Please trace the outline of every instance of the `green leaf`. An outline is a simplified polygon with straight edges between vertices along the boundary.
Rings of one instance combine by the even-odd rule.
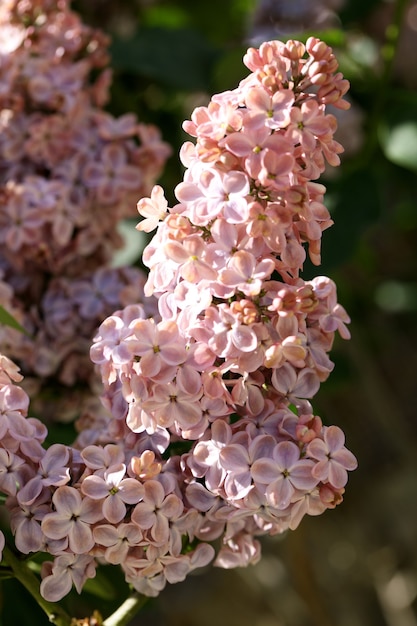
[[[384,113],[384,117],[378,129],[378,134],[381,147],[387,159],[393,163],[409,170],[413,172],[417,172],[417,93],[399,89],[389,95],[389,98]]]
[[[345,47],[347,39],[346,34],[342,29],[336,28],[330,28],[332,29],[318,30],[313,30],[303,31],[291,33],[291,37],[300,41],[306,42],[309,37],[313,36],[318,38],[326,42],[326,44],[332,47]]]
[[[118,225],[118,230],[124,239],[124,246],[114,254],[112,262],[113,267],[120,267],[134,264],[141,256],[144,248],[147,242],[147,239],[143,232],[136,230],[135,226],[140,221],[140,217],[132,219],[121,220]]]
[[[213,89],[216,93],[237,87],[240,81],[246,77],[249,73],[248,68],[243,64],[242,60],[248,46],[237,46],[232,50],[226,52],[219,57],[213,68]]]
[[[381,134],[381,142],[386,158],[397,165],[404,167],[413,171],[417,171],[417,120],[405,120],[383,128]]]
[[[127,39],[115,39],[111,48],[114,69],[141,75],[179,89],[194,90],[207,89],[210,78],[211,68],[217,53],[215,49],[197,32],[187,28],[171,29],[156,27],[138,29],[134,37]]]
[[[353,172],[334,180],[326,180],[327,191],[324,202],[334,221],[334,225],[323,233],[321,273],[330,275],[353,255],[363,234],[369,226],[377,221],[381,210],[378,195],[374,192],[378,185],[378,181],[369,167]],[[308,258],[303,269],[303,278],[307,280],[317,275],[317,267],[312,266]]]
[[[28,336],[29,334],[24,327],[22,327],[19,323],[4,307],[0,305],[0,324],[2,324],[13,328],[19,331]]]
[[[160,4],[146,7],[143,15],[142,22],[147,27],[181,28],[187,27],[190,23],[190,16],[189,12],[185,11],[183,7],[174,5],[166,6]]]
[[[96,576],[92,579],[88,579],[84,585],[83,590],[97,597],[101,598],[105,600],[111,600],[115,599],[116,593],[115,589],[108,578],[104,574],[102,569],[98,568],[96,572]]]

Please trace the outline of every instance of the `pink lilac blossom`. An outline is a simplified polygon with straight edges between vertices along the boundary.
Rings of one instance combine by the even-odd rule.
[[[117,564],[134,590],[154,597],[167,585],[182,581],[190,572],[211,562],[222,568],[241,567],[257,562],[261,556],[259,537],[296,529],[305,515],[318,515],[342,502],[348,474],[358,465],[339,427],[325,425],[313,411],[311,401],[334,367],[328,355],[336,332],[348,339],[348,314],[337,301],[335,282],[323,276],[306,281],[300,276],[307,249],[313,262],[319,264],[321,234],[332,222],[323,202],[325,188],[313,181],[324,169],[326,160],[336,165],[342,147],[333,140],[335,122],[325,109],[329,103],[343,108],[347,83],[337,71],[337,61],[327,45],[312,37],[307,43],[271,41],[248,51],[244,59],[251,72],[235,90],[215,95],[208,107],[199,107],[184,126],[195,139],[180,151],[187,170],[176,191],[178,203],[170,209],[160,186],[137,204],[145,219],[138,229],[157,231],[142,257],[150,271],[144,287],[146,298],[113,311],[100,325],[89,353],[103,380],[102,410],[95,405],[77,421],[79,435],[73,446],[42,447],[46,434],[27,413],[28,402],[15,369],[7,360],[0,360],[0,398],[2,405],[0,456],[6,503],[19,550],[26,553],[40,549],[53,557],[42,565],[41,593],[48,601],[59,601],[74,585],[78,592],[100,563]],[[105,309],[105,275],[93,279],[98,298],[90,297],[86,283],[77,283],[71,303],[85,320]],[[67,325],[65,284],[55,282],[55,306],[47,307],[53,322],[64,336]],[[134,125],[130,118],[115,126],[102,119],[102,134],[130,134]],[[56,83],[32,86],[40,97],[50,97]],[[100,167],[89,171],[89,184],[105,185]]]
[[[100,366],[105,389],[103,400],[108,407],[119,407],[112,413],[130,446],[141,448],[163,430],[169,441],[162,446],[167,462],[153,446],[157,468],[144,489],[151,492],[135,507],[130,520],[142,528],[153,549],[129,559],[127,579],[132,582],[140,564],[149,579],[134,586],[141,591],[155,596],[165,584],[173,555],[166,517],[159,521],[166,491],[182,497],[183,509],[173,524],[192,540],[198,538],[201,542],[222,538],[215,565],[226,567],[244,566],[260,559],[260,546],[255,537],[296,528],[305,514],[318,515],[342,500],[348,472],[356,468],[356,458],[345,448],[343,432],[336,426],[325,426],[313,412],[311,401],[334,367],[328,355],[336,332],[348,340],[348,314],[337,301],[336,284],[324,275],[305,282],[301,275],[307,253],[315,266],[320,264],[321,233],[333,223],[324,203],[325,187],[315,181],[329,164],[338,165],[342,146],[335,141],[336,118],[326,110],[329,104],[344,109],[348,83],[337,70],[337,62],[330,47],[313,37],[307,43],[270,41],[248,51],[243,60],[252,72],[235,90],[215,95],[207,107],[198,107],[183,127],[196,141],[185,143],[180,153],[186,172],[174,192],[179,203],[170,208],[159,185],[137,204],[143,219],[136,228],[149,232],[156,227],[156,233],[144,251],[143,260],[149,271],[144,294],[157,297],[159,315],[147,320],[139,313],[136,321],[119,311],[101,324],[91,349],[91,358]],[[174,451],[180,442],[186,449],[178,456]],[[121,398],[125,401],[123,413],[119,410]]]
[[[51,602],[57,602],[70,592],[73,584],[77,590],[79,594],[87,579],[96,577],[96,563],[93,557],[85,554],[76,555],[71,553],[58,555],[53,563],[46,561],[42,566],[42,574],[43,578],[40,586],[40,590],[43,597]]]
[[[27,337],[15,332],[0,333],[0,349],[20,364],[26,376],[32,376],[37,410],[48,418],[52,411],[41,401],[44,384],[57,386],[56,397],[62,396],[59,389],[79,383],[87,388],[95,378],[88,353],[92,337],[100,323],[115,310],[138,301],[143,291],[144,273],[132,268],[114,269],[111,265],[114,252],[124,243],[116,228],[120,220],[133,214],[138,196],[150,193],[171,151],[156,127],[140,123],[132,113],[115,118],[104,110],[111,85],[108,48],[110,42],[105,34],[86,25],[70,7],[70,0],[26,2],[22,0],[5,0],[0,7],[0,239],[0,302],[28,331]],[[63,404],[60,413],[72,417],[80,409],[71,410]],[[3,281],[10,293],[3,294]]]

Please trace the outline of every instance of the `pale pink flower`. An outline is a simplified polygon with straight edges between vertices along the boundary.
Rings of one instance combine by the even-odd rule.
[[[57,602],[69,593],[73,585],[80,594],[84,584],[87,579],[96,577],[96,565],[93,557],[83,554],[64,554],[56,557],[53,563],[47,562],[43,564],[42,569],[43,578],[40,587],[41,595],[50,602]]]
[[[45,515],[51,512],[50,500],[51,494],[45,490],[40,496],[35,503],[28,505],[21,504],[11,507],[11,519],[10,524],[14,537],[16,548],[21,552],[25,554],[42,551],[46,542],[46,538],[41,529],[41,522]]]
[[[175,288],[173,294],[162,296],[159,300],[159,309],[163,318],[170,321],[177,321],[178,326],[182,333],[187,332],[194,324],[198,319],[200,313],[208,308],[212,301],[212,290],[209,284],[201,283],[194,284],[182,280]]]
[[[53,444],[48,449],[39,463],[39,468],[36,476],[30,479],[20,490],[17,496],[20,505],[24,504],[29,506],[35,502],[44,487],[64,485],[70,481],[70,471],[68,464],[70,455],[67,446],[60,444]]]
[[[264,42],[257,49],[252,47],[248,49],[243,58],[243,62],[250,70],[256,74],[260,70],[269,69],[271,75],[274,71],[280,78],[277,80],[282,80],[282,77],[286,77],[287,73],[290,69],[290,58],[283,54],[285,50],[285,44],[277,40]],[[305,49],[303,44],[301,44],[303,51],[303,55]],[[275,79],[274,84],[277,79],[275,75],[271,77]]]
[[[103,519],[101,503],[88,498],[82,499],[80,493],[77,489],[65,485],[58,488],[55,492],[52,499],[55,508],[54,512],[48,514],[43,518],[41,526],[43,532],[47,537],[55,540],[65,538],[67,539],[69,549],[76,554],[84,554],[89,552],[93,548],[95,543],[92,535],[91,524]]]
[[[278,152],[271,150],[266,151],[262,158],[261,164],[261,168],[258,175],[258,179],[263,186],[267,188],[272,188],[281,191],[281,192],[287,188],[293,178],[293,172],[295,165],[294,157],[291,151],[288,149],[287,153],[283,150],[278,153]]]
[[[314,320],[318,319],[320,328],[325,332],[333,333],[337,330],[344,339],[350,339],[350,333],[346,325],[351,321],[345,310],[337,301],[337,297],[336,286],[333,280],[324,276],[316,276],[310,283],[313,287],[315,293],[320,301],[320,305],[311,313],[310,318]]]
[[[281,129],[289,125],[291,111],[293,111],[294,95],[293,91],[289,89],[280,89],[271,95],[267,90],[259,87],[252,87],[247,90],[245,98],[245,104],[251,112],[249,119],[245,121],[245,126],[257,127],[265,125],[269,128],[276,129]]]
[[[120,199],[125,189],[130,190],[139,189],[141,182],[141,175],[140,170],[133,165],[129,164],[127,153],[122,145],[114,143],[105,146],[102,151],[99,160],[95,162],[91,162],[84,168],[83,177],[87,187],[94,189],[100,202],[106,205],[115,203]]]
[[[227,497],[232,500],[237,500],[242,498],[247,495],[253,486],[253,477],[252,470],[255,465],[257,460],[267,458],[271,455],[276,442],[270,435],[261,435],[256,437],[250,442],[248,438],[244,444],[240,443],[231,443],[222,448],[219,456],[219,460],[222,467],[226,472],[224,487]]]
[[[149,530],[151,542],[159,546],[166,545],[170,538],[170,523],[179,518],[183,511],[183,504],[179,497],[172,493],[167,495],[161,483],[154,480],[149,480],[144,483],[143,501],[136,505],[131,515],[131,521],[135,524],[142,530]]]
[[[326,332],[333,332],[337,329],[342,337],[345,339],[350,339],[350,332],[347,327],[346,324],[350,322],[350,318],[342,305],[336,302],[329,311],[330,312],[320,317],[320,327]]]
[[[190,569],[193,570],[197,568],[204,567],[208,565],[212,560],[214,556],[214,547],[207,543],[201,543],[196,546],[196,548],[188,554]]]
[[[183,126],[184,130],[189,134],[193,136],[206,136],[218,141],[224,137],[226,133],[232,130],[236,131],[240,129],[242,124],[242,113],[234,106],[228,102],[220,103],[211,101],[207,107],[197,107],[193,112],[191,116],[191,121],[184,121]]]
[[[293,502],[291,507],[289,528],[294,531],[299,525],[304,515],[316,516],[321,514],[325,511],[326,506],[320,496],[320,492],[318,488],[315,488],[309,492],[302,491],[294,493],[292,500]]]
[[[218,217],[211,227],[211,241],[207,243],[206,260],[218,273],[226,267],[235,254],[250,245],[250,239],[243,225],[233,225]],[[210,288],[213,295],[218,297],[224,299],[230,291],[228,287],[217,281],[210,284]]]
[[[135,456],[131,458],[128,470],[131,475],[136,476],[142,480],[147,480],[152,478],[156,478],[161,471],[162,467],[162,462],[157,460],[154,451],[147,449],[139,456]]]
[[[226,173],[222,176],[215,172],[211,172],[211,176],[206,179],[202,176],[200,182],[206,195],[210,198],[210,205],[217,206],[217,214],[222,216],[228,222],[232,224],[245,223],[248,213],[248,207],[246,198],[250,191],[250,187],[248,177],[242,172],[233,170]],[[210,216],[215,213],[211,209]]]
[[[307,451],[308,456],[318,461],[314,467],[312,474],[319,480],[323,482],[328,481],[336,489],[342,489],[346,484],[348,479],[347,470],[351,471],[357,468],[357,461],[354,455],[344,446],[345,438],[343,431],[338,426],[329,426],[324,429],[323,439],[317,438],[312,441],[308,444]]]
[[[206,438],[199,440],[190,456],[187,460],[187,464],[189,465],[194,476],[199,477],[205,477],[205,483],[208,489],[213,493],[218,494],[226,475],[226,471],[220,463],[220,453],[223,448],[231,442],[232,436],[232,432],[230,427],[224,420],[215,420],[211,426],[211,430],[207,434]]]
[[[249,325],[241,323],[239,317],[234,315],[230,308],[226,305],[222,303],[216,308],[212,306],[206,311],[207,329],[212,330],[211,337],[208,341],[208,346],[216,355],[224,358],[236,356],[241,352],[249,353],[256,349],[258,342],[257,335]]]
[[[326,508],[332,509],[334,508],[343,501],[343,495],[345,491],[344,487],[337,489],[329,483],[324,484],[319,484],[319,491],[320,499]]]
[[[182,389],[174,382],[166,382],[168,383],[155,385],[152,396],[142,404],[144,412],[151,412],[158,424],[164,427],[168,428],[176,423],[182,428],[189,428],[197,424],[202,416],[202,409],[199,402],[201,395],[201,390],[193,394],[189,394]]]
[[[249,216],[247,226],[247,233],[254,238],[262,237],[269,249],[275,253],[281,253],[286,245],[286,232],[292,224],[293,218],[292,214],[288,209],[277,203],[270,203],[265,206],[258,202],[252,202],[249,208]]]
[[[253,360],[250,358],[252,353],[242,353],[238,359],[239,370],[242,375],[233,386],[231,396],[234,403],[239,406],[245,407],[248,414],[255,415],[263,410],[265,403],[265,398],[262,389],[265,379],[259,368],[261,367],[263,361],[262,354],[262,347],[255,350]]]
[[[25,472],[25,467],[26,461],[8,450],[0,448],[0,490],[9,495],[15,495],[24,481],[24,477],[27,472]]]
[[[173,322],[161,322],[158,324],[152,319],[137,320],[131,324],[132,337],[132,352],[136,357],[140,357],[139,361],[141,370],[144,376],[153,378],[166,369],[170,371],[181,363],[185,361],[186,357],[186,352],[185,347],[181,342],[177,325]]]
[[[271,458],[265,458],[256,460],[252,466],[252,473],[255,483],[266,486],[266,496],[269,503],[273,506],[279,509],[286,509],[290,503],[292,497],[296,490],[300,490],[309,491],[317,485],[318,479],[312,475],[312,471],[315,465],[314,462],[308,459],[300,458],[300,451],[297,445],[290,441],[282,441],[273,448]]]
[[[325,380],[334,368],[334,363],[329,359],[328,352],[330,351],[332,343],[332,336],[315,327],[306,329],[306,336],[308,351],[308,365],[316,370],[321,380]]]
[[[139,545],[143,537],[142,531],[137,524],[129,523],[123,523],[116,527],[106,524],[95,527],[93,531],[94,538],[96,543],[105,547],[104,559],[108,562],[114,564],[122,564],[126,559],[129,549]]]
[[[94,474],[102,476],[108,468],[125,462],[125,454],[123,449],[120,445],[114,444],[108,444],[103,447],[96,445],[90,445],[81,450],[81,456],[86,466],[94,471]]]
[[[151,596],[156,596],[165,586],[166,582],[173,584],[184,580],[190,571],[196,567],[202,566],[206,564],[212,559],[214,551],[212,547],[207,544],[200,544],[190,556],[186,555],[173,555],[163,547],[159,547],[151,545],[147,548],[145,558],[136,560],[136,565],[139,566],[139,571],[132,576],[128,573],[126,577],[127,581],[131,583],[138,592]]]
[[[230,223],[243,223],[247,215],[247,202],[246,198],[250,190],[248,177],[243,172],[233,170],[222,174],[213,169],[206,169],[201,172],[197,180],[185,181],[176,186],[175,193],[179,201],[187,206],[187,211],[193,223],[203,225],[208,223],[217,217],[222,216]]]
[[[125,114],[118,118],[114,118],[109,114],[101,110],[96,116],[96,121],[98,124],[98,132],[100,137],[105,140],[110,140],[123,139],[134,136],[137,131],[137,119],[135,115],[131,113]]]
[[[82,481],[81,488],[83,495],[92,500],[99,501],[102,505],[102,514],[104,518],[114,525],[118,523],[126,516],[126,504],[132,505],[137,503],[143,497],[143,486],[137,479],[126,477],[126,467],[122,462],[121,464],[109,467],[104,473],[102,477],[96,474],[88,476]]]
[[[159,566],[157,574],[151,571],[149,577],[142,574],[142,570],[138,571],[133,568],[133,575],[130,570],[126,571],[126,564],[124,567],[126,580],[136,591],[148,597],[157,597],[161,591],[165,588],[167,580],[162,572],[163,566]]]
[[[0,353],[0,385],[6,385],[10,383],[16,382],[20,382],[23,378],[22,374],[20,374],[20,368],[12,361],[6,356]]]
[[[267,348],[265,352],[265,364],[267,367],[274,368],[282,366],[285,361],[287,361],[297,368],[302,368],[306,365],[305,360],[308,353],[306,342],[306,338],[301,333],[285,337],[280,343],[276,343]]]
[[[246,567],[250,564],[256,564],[261,559],[261,547],[260,542],[253,537],[252,534],[243,531],[224,542],[214,562],[214,566],[221,567],[225,569],[229,569],[237,567]]]
[[[234,255],[225,269],[221,270],[219,278],[223,284],[237,290],[241,291],[247,296],[255,296],[259,294],[264,280],[268,279],[271,275],[275,268],[275,261],[271,258],[264,258],[258,262],[254,255],[247,251],[241,250]]]
[[[308,443],[317,437],[321,435],[322,429],[322,421],[319,416],[314,416],[310,414],[300,415],[297,421],[294,433],[297,440],[304,443]]]
[[[291,111],[290,115],[291,121],[286,132],[286,136],[292,140],[295,144],[299,143],[306,151],[312,151],[316,147],[317,139],[331,133],[331,120],[332,116],[325,116],[322,107],[319,107],[316,101],[311,99],[302,103],[300,107],[294,107]]]
[[[298,372],[290,363],[286,362],[280,367],[273,370],[271,381],[275,389],[291,402],[292,401],[296,404],[298,398],[312,398],[318,391],[320,384],[319,378],[313,370],[309,368],[302,369]]]
[[[126,325],[122,318],[116,315],[114,315],[105,319],[100,326],[94,342],[90,349],[90,357],[93,362],[99,364],[111,360],[116,365],[127,363],[132,360],[133,355],[128,342],[123,341],[132,336],[132,329]]]
[[[217,277],[217,273],[204,259],[206,251],[206,246],[202,238],[197,235],[192,235],[181,242],[171,241],[167,242],[164,247],[164,251],[168,258],[172,260],[179,265],[179,274],[185,280],[191,283],[197,283],[206,280],[215,280]]]
[[[155,185],[152,190],[150,198],[142,198],[137,204],[137,209],[141,216],[145,218],[135,227],[139,230],[149,233],[157,227],[160,221],[164,219],[166,215],[168,207],[168,203],[164,195],[163,189],[159,185]]]
[[[262,161],[267,150],[275,151],[279,154],[292,152],[292,146],[289,141],[278,133],[272,134],[272,130],[267,127],[251,129],[244,132],[232,133],[225,138],[225,147],[234,154],[244,159],[244,166],[249,175],[254,179],[258,178],[259,173],[263,165]]]

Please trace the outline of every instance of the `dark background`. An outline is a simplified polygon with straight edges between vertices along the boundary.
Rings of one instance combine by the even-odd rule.
[[[115,116],[134,110],[141,120],[157,124],[174,151],[161,180],[169,199],[182,174],[177,154],[186,137],[180,126],[197,105],[207,104],[213,93],[233,88],[248,72],[241,60],[248,46],[273,38],[304,38],[316,33],[334,48],[344,74],[351,82],[352,111],[341,116],[339,140],[347,148],[340,168],[322,179],[328,189],[327,204],[336,223],[324,236],[322,268],[305,267],[305,279],[319,273],[331,276],[338,284],[339,300],[352,317],[350,342],[336,341],[332,355],[337,367],[319,392],[314,407],[325,423],[338,425],[346,432],[347,444],[358,458],[359,468],[351,474],[343,504],[317,518],[305,518],[298,530],[263,542],[263,558],[257,566],[231,572],[212,568],[164,591],[158,599],[149,602],[132,624],[139,626],[341,626],[417,626],[417,412],[416,408],[417,334],[416,326],[417,290],[417,2],[289,0],[256,1],[252,0],[79,0],[72,5],[87,23],[102,28],[112,36],[113,89],[109,109]],[[10,581],[3,591],[3,626],[47,623],[21,589]],[[113,586],[123,588],[119,574],[104,570],[100,598],[87,593],[68,597],[73,612],[84,616],[94,606],[105,615],[116,607],[111,598]]]

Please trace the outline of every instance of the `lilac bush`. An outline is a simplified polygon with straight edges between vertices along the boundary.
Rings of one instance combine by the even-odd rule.
[[[111,80],[108,50],[109,39],[105,34],[84,24],[66,0],[47,1],[4,0],[0,8],[0,193],[2,208],[0,215],[0,304],[26,328],[30,338],[8,328],[0,331],[0,348],[20,364],[25,375],[31,377],[31,397],[37,396],[40,414],[57,412],[56,406],[50,412],[42,398],[42,389],[54,382],[70,387],[76,382],[85,383],[94,375],[88,355],[90,342],[99,323],[117,308],[139,300],[145,276],[135,268],[112,268],[113,253],[124,243],[116,227],[122,218],[132,216],[138,196],[148,193],[161,172],[171,149],[161,140],[158,128],[140,123],[132,113],[115,118],[105,111]],[[60,411],[71,416],[80,409],[71,407],[77,400],[68,400]]]
[[[42,563],[41,597],[55,604],[75,586],[79,593],[100,562],[121,566],[127,582],[139,593],[156,597],[167,583],[181,582],[191,570],[209,564],[229,568],[256,563],[260,557],[259,537],[296,529],[304,515],[318,515],[342,502],[348,474],[357,464],[339,427],[324,425],[310,402],[334,367],[328,355],[336,332],[348,340],[348,314],[337,301],[335,282],[323,275],[306,281],[300,276],[307,252],[314,265],[319,265],[321,233],[333,223],[323,201],[325,187],[315,181],[327,163],[337,166],[342,148],[334,139],[335,117],[325,111],[328,104],[345,109],[344,95],[348,88],[330,48],[314,37],[305,43],[271,41],[247,52],[243,61],[252,72],[234,90],[214,96],[207,107],[198,107],[183,127],[196,139],[185,143],[180,153],[186,172],[175,193],[179,203],[170,208],[159,185],[138,202],[141,230],[157,232],[142,254],[149,271],[141,303],[129,301],[101,323],[91,348],[91,358],[101,372],[103,408],[80,422],[78,436],[72,447],[57,443],[45,449],[46,428],[38,419],[27,417],[29,401],[16,366],[2,356],[0,376],[1,424],[0,484],[18,551],[26,554],[44,552],[53,558]],[[57,327],[57,335],[77,333],[77,321],[105,316],[106,305],[117,307],[117,288],[106,290],[105,285],[116,278],[100,268],[91,277],[54,277],[45,307],[46,333]],[[103,145],[101,165],[91,161],[84,194],[100,198],[98,187],[88,182],[100,180],[108,156],[128,150],[118,143]],[[109,290],[116,298],[103,303]]]

